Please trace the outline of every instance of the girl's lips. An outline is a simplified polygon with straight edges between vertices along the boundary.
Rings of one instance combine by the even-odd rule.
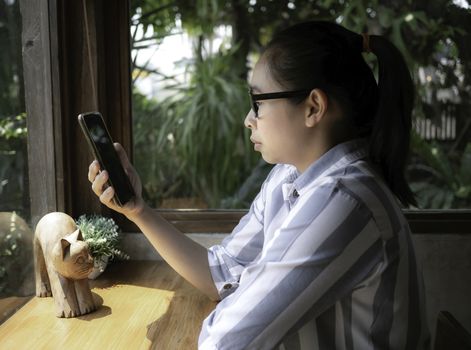
[[[254,150],[259,150],[261,146],[261,143],[252,138],[250,138],[251,141],[254,145]]]

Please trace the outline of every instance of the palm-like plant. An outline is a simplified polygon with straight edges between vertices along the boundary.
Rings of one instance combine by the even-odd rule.
[[[188,86],[176,88],[174,96],[167,101],[168,111],[168,121],[164,129],[166,134],[171,136],[174,141],[176,154],[182,165],[182,173],[189,182],[194,193],[205,200],[209,207],[216,207],[220,205],[222,199],[235,193],[244,180],[250,173],[258,158],[251,148],[248,132],[244,131],[243,120],[249,108],[249,104],[246,84],[231,68],[233,64],[233,51],[224,53],[220,52],[213,56],[198,61],[192,66],[190,82]]]

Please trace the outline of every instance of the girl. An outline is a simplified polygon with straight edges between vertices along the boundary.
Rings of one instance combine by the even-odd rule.
[[[422,349],[430,347],[422,291],[409,227],[399,207],[415,203],[404,176],[410,136],[413,87],[409,72],[399,51],[383,37],[356,34],[334,23],[313,21],[293,26],[277,34],[269,44],[254,68],[250,86],[252,107],[245,119],[254,147],[268,163],[277,164],[268,175],[250,209],[227,239],[207,250],[180,233],[142,201],[140,180],[120,145],[116,146],[137,193],[136,198],[121,208],[113,204],[113,188],[103,189],[108,177],[106,171],[100,172],[96,161],[91,164],[88,176],[94,191],[103,203],[134,221],[162,256],[179,274],[219,303],[203,324],[199,340],[199,349]],[[379,86],[361,53],[374,52],[379,63]]]

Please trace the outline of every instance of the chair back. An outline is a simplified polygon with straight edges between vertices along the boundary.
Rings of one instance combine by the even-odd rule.
[[[437,320],[435,337],[434,350],[471,350],[471,335],[455,318],[449,311],[440,311]]]

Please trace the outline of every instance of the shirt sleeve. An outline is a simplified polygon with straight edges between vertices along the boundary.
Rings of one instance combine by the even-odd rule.
[[[221,244],[210,247],[208,251],[208,259],[212,277],[221,299],[226,297],[235,291],[238,287],[241,274],[245,267],[256,259],[262,251],[264,236],[264,214],[266,193],[265,193],[267,185],[275,169],[273,169],[267,177],[261,187],[260,191],[252,203],[248,212],[240,221],[233,231]]]
[[[237,270],[240,275],[238,288],[218,304],[216,308],[204,322],[199,340],[199,349],[273,349],[285,334],[307,316],[311,319],[318,316],[344,296],[350,293],[355,286],[367,277],[383,258],[381,238],[371,212],[367,207],[335,186],[317,187],[313,193],[301,196],[271,240],[266,242],[258,261],[241,269]]]

